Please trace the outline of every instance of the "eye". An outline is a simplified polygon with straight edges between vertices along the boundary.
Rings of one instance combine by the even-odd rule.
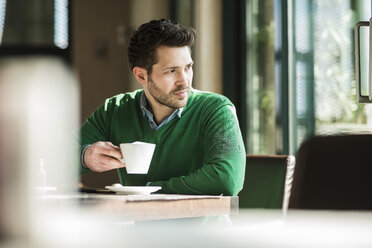
[[[166,73],[175,73],[177,71],[174,69],[169,69],[171,70],[167,70]]]

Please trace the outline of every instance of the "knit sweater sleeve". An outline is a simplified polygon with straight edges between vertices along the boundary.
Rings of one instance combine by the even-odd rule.
[[[242,188],[244,180],[245,164],[245,150],[244,145],[233,105],[230,103],[218,107],[208,112],[203,121],[203,139],[204,160],[204,164],[198,169],[190,174],[178,177],[174,177],[167,181],[152,182],[151,185],[161,186],[164,193],[192,194],[231,195],[237,195]]]
[[[80,151],[79,155],[81,156],[83,151],[85,147],[96,142],[101,141],[106,141],[108,140],[111,116],[113,111],[114,104],[112,103],[113,99],[107,99],[105,103],[101,106],[96,109],[85,121],[80,129]],[[89,169],[81,166],[81,174],[91,171]]]

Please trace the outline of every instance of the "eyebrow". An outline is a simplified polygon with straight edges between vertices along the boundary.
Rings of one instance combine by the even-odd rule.
[[[171,66],[163,68],[163,70],[176,69],[182,67],[180,66]],[[189,63],[185,66],[189,66],[194,64],[193,60],[192,62]]]

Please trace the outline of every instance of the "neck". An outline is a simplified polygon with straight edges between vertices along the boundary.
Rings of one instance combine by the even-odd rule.
[[[155,107],[155,109],[152,105],[151,110],[154,116],[154,120],[155,120],[157,124],[159,124],[167,117],[171,115],[174,110],[174,109],[164,106],[165,107],[161,106]]]
[[[165,118],[169,116],[173,113],[174,109],[159,103],[151,96],[147,96],[149,95],[145,92],[145,95],[147,100],[148,106],[147,106],[149,110],[153,113],[154,117],[154,121],[155,120],[157,124],[160,124]]]

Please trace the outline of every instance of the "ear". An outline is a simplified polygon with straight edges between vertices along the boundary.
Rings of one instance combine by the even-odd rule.
[[[146,84],[148,80],[147,73],[146,69],[145,69],[137,66],[133,68],[133,73],[136,79],[140,84],[144,85]]]

